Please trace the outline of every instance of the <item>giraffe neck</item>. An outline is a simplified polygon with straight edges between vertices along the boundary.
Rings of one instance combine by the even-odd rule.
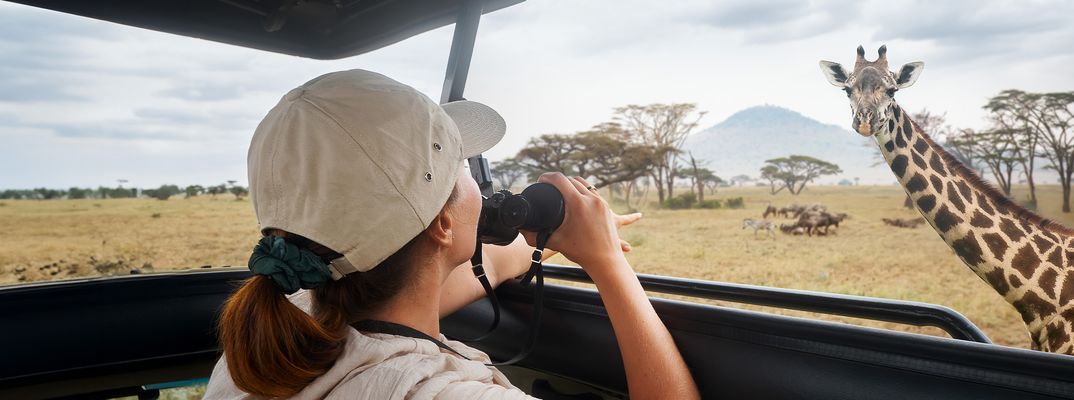
[[[1070,230],[1040,217],[1012,202],[944,150],[916,126],[894,101],[888,112],[888,125],[874,135],[885,159],[921,214],[967,266],[1017,309],[1029,329],[1035,347],[1055,351],[1062,346],[1067,353],[1072,353],[1071,321],[1074,317],[1074,236]],[[1058,314],[1065,314],[1067,321],[1057,318]]]

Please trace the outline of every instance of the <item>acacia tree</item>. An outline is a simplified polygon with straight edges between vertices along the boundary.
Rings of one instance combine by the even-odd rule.
[[[678,177],[683,178],[687,178],[691,180],[691,186],[696,190],[697,194],[698,203],[704,203],[704,190],[708,182],[721,181],[712,171],[707,168],[701,166],[704,162],[695,158],[692,153],[688,153],[689,163],[681,172]]]
[[[1049,161],[1048,168],[1053,169],[1058,172],[1062,189],[1062,212],[1067,213],[1071,212],[1070,201],[1072,176],[1074,178],[1074,91],[1041,94],[1041,100],[1037,109],[1034,113],[1038,122],[1032,125],[1038,130],[1041,145],[1040,154]]]
[[[670,104],[628,105],[614,109],[614,120],[622,125],[623,129],[629,132],[642,143],[657,149],[672,149],[654,164],[649,175],[657,187],[658,199],[662,204],[665,199],[673,196],[674,179],[677,173],[675,161],[685,140],[690,132],[697,127],[699,120],[706,112],[698,111],[695,103],[676,103]]]
[[[791,155],[791,156],[765,160],[766,165],[761,170],[763,176],[768,175],[765,179],[781,181],[791,194],[795,195],[800,194],[807,184],[820,176],[837,174],[842,172],[838,165],[809,156],[799,155]],[[773,189],[773,194],[779,191]]]
[[[1000,188],[1006,196],[1010,197],[1014,171],[1020,162],[1020,150],[1013,133],[1003,128],[995,128],[987,131],[975,131],[971,129],[962,129],[958,134],[948,138],[948,144],[964,149],[968,153],[972,153],[974,158],[982,163],[992,174]]]
[[[983,108],[989,112],[989,118],[997,128],[1002,130],[1009,141],[1013,142],[1016,161],[1020,166],[1030,191],[1030,203],[1036,205],[1037,201],[1034,175],[1036,159],[1040,156],[1040,130],[1032,128],[1036,117],[1034,109],[1038,107],[1040,102],[1040,95],[1017,90],[1005,90],[991,98]]]
[[[739,186],[741,186],[745,183],[747,183],[753,181],[753,179],[749,176],[744,174],[740,174],[730,178],[732,184]]]
[[[510,158],[500,161],[494,162],[490,165],[491,173],[494,179],[499,183],[500,189],[509,189],[520,179],[526,176],[528,171],[526,167],[519,162],[517,158]]]
[[[574,174],[586,176],[585,166],[576,169],[577,154],[575,154],[579,149],[577,141],[573,135],[555,134],[545,134],[531,139],[527,145],[514,157],[529,171],[531,180],[536,180],[536,174],[547,172],[561,172],[569,175]]]
[[[578,149],[573,158],[574,166],[580,166],[579,170],[584,170],[586,174],[581,176],[594,178],[593,184],[597,187],[602,187],[624,182],[630,182],[647,175],[651,172],[653,165],[663,158],[670,148],[660,148],[627,140],[625,136],[607,134],[600,128],[608,125],[599,125],[592,130],[578,133],[575,137],[575,143]]]
[[[205,192],[205,188],[199,185],[189,185],[182,190],[185,192],[185,198],[195,197]]]
[[[779,168],[773,165],[765,165],[760,170],[760,178],[768,181],[770,189],[770,194],[775,194],[783,190],[786,186],[783,182]],[[777,183],[780,186],[777,188]]]

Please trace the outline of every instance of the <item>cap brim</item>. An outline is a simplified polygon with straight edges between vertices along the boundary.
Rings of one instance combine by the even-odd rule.
[[[461,100],[440,105],[446,113],[454,121],[460,132],[463,150],[463,157],[468,158],[481,154],[495,146],[503,137],[506,131],[506,122],[495,110],[488,106],[474,101]]]

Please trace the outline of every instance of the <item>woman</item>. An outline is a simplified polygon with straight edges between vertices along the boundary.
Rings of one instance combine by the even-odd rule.
[[[506,131],[501,117],[486,106],[467,101],[438,105],[413,89],[376,73],[357,70],[325,74],[289,92],[268,114],[256,130],[248,155],[251,198],[264,236],[255,248],[249,264],[254,275],[225,304],[219,326],[223,355],[213,372],[205,399],[261,397],[390,399],[511,399],[528,397],[488,363],[488,355],[457,342],[449,342],[439,332],[439,319],[484,295],[466,265],[474,250],[482,197],[463,160],[491,148]],[[608,206],[582,179],[547,173],[539,180],[555,185],[564,196],[567,215],[546,245],[582,266],[593,279],[606,306],[622,352],[631,398],[697,398],[697,389],[669,333],[655,313],[624,256],[616,225],[631,220],[613,215]],[[535,235],[528,233],[506,248],[487,246],[486,269],[495,284],[522,273],[528,266]]]

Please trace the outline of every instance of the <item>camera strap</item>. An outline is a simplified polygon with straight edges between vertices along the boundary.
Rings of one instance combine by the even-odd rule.
[[[531,280],[535,281],[534,288],[534,298],[532,316],[529,335],[527,340],[522,350],[517,355],[506,361],[491,363],[487,365],[493,366],[512,365],[526,358],[531,352],[535,345],[537,340],[543,306],[543,285],[544,281],[542,259],[543,251],[552,232],[542,231],[537,234],[535,250],[532,255],[530,268],[522,278],[521,283],[524,286],[528,285]]]
[[[469,342],[473,342],[482,340],[488,337],[495,329],[498,325],[500,320],[500,305],[497,297],[487,276],[483,267],[482,254],[482,243],[478,241],[475,251],[471,259],[472,271],[475,276],[479,281],[485,292],[490,302],[493,312],[493,319],[489,327],[482,333],[475,337],[469,338],[457,338],[457,340]]]
[[[543,252],[551,233],[546,231],[537,233],[536,248],[532,254],[530,269],[521,277],[521,285],[526,286],[535,280],[533,310],[529,336],[522,350],[515,356],[505,361],[486,364],[490,366],[498,366],[514,364],[526,358],[531,352],[536,343],[543,305],[543,285],[544,281],[542,259]],[[481,250],[481,244],[479,243],[471,260],[472,270],[484,289],[493,309],[493,321],[486,331],[474,338],[457,338],[456,340],[467,342],[475,342],[485,339],[493,332],[500,322],[500,305],[497,297],[487,277],[483,268]]]

